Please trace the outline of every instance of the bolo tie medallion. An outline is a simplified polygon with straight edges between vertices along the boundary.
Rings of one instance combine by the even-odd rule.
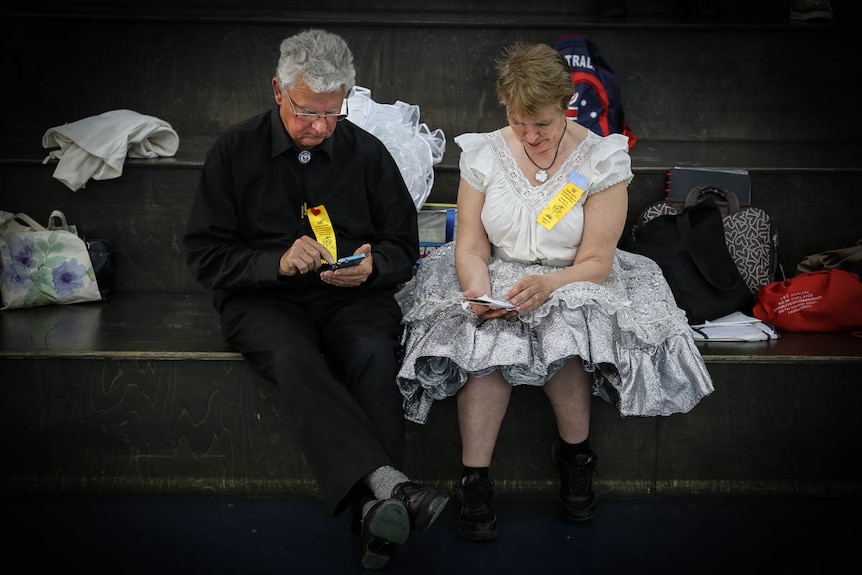
[[[309,151],[305,150],[301,152],[300,152],[298,156],[298,159],[301,164],[306,164],[310,162],[312,157],[311,153]]]

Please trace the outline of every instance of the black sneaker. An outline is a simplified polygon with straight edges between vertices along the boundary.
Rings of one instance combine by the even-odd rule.
[[[592,480],[598,457],[593,453],[575,455],[574,460],[566,460],[559,455],[560,443],[559,437],[554,444],[553,457],[560,473],[561,480],[560,491],[560,499],[564,513],[570,521],[579,522],[591,519],[595,513],[597,499],[592,487]]]
[[[480,541],[491,540],[497,537],[497,517],[491,506],[494,483],[489,479],[480,477],[478,473],[473,472],[454,486],[454,494],[459,504],[456,517],[456,526],[458,534],[470,540]]]

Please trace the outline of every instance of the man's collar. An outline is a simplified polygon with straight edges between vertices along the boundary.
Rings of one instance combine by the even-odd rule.
[[[295,150],[298,154],[299,150],[294,144],[282,122],[279,112],[279,109],[276,105],[271,112],[272,158],[290,150]],[[334,132],[333,135],[323,141],[322,143],[311,150],[312,153],[323,151],[332,159],[334,146],[333,142]]]

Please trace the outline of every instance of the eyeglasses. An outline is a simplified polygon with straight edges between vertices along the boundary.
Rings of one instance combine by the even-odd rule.
[[[327,113],[323,114],[303,112],[297,112],[295,105],[290,97],[288,92],[285,90],[284,94],[285,94],[290,105],[294,116],[300,120],[311,123],[317,119],[321,119],[325,121],[330,121],[339,122],[347,118],[349,110],[348,103],[348,99],[344,98],[342,107],[344,112],[338,113]]]

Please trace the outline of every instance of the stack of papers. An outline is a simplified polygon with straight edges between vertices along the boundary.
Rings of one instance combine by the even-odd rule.
[[[478,297],[463,297],[462,301],[466,303],[474,303],[486,305],[493,308],[511,309],[515,309],[516,306],[504,300],[498,300],[491,298],[488,294]]]
[[[695,340],[730,342],[737,341],[761,341],[779,339],[779,334],[772,326],[755,318],[739,312],[735,312],[729,315],[697,325],[692,325],[693,336]]]

